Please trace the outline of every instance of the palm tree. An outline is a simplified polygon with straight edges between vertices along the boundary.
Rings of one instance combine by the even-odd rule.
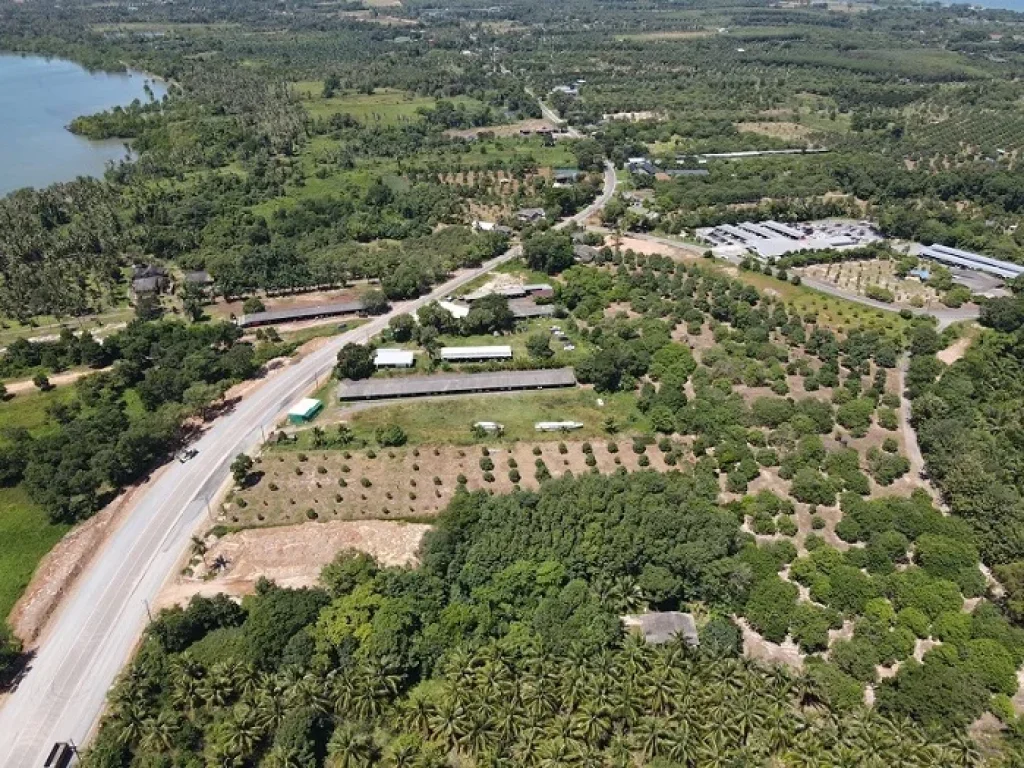
[[[333,768],[366,768],[374,763],[379,755],[379,751],[370,734],[351,724],[347,723],[336,729],[328,743],[328,764]]]
[[[180,719],[176,713],[166,712],[161,712],[157,718],[150,718],[145,721],[141,745],[146,751],[157,752],[167,752],[171,750],[174,738],[180,729]]]

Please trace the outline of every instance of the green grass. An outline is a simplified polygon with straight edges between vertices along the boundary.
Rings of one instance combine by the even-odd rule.
[[[337,114],[348,114],[363,122],[381,125],[392,125],[421,119],[418,109],[435,107],[436,100],[396,89],[380,88],[372,94],[345,92],[326,99],[322,97],[323,81],[300,81],[293,86],[308,114],[314,118],[327,118]],[[480,103],[470,97],[458,96],[449,100],[456,105],[462,104],[473,106]]]
[[[0,488],[0,617],[7,617],[13,606],[27,586],[40,560],[62,537],[70,526],[51,524],[42,510],[31,501],[23,488],[19,486],[12,488]]]
[[[563,434],[537,432],[533,425],[539,421],[580,421],[586,426],[571,434],[576,438],[597,438],[608,437],[602,428],[605,418],[612,416],[622,433],[649,431],[649,425],[636,408],[635,393],[622,393],[600,396],[589,390],[573,389],[567,390],[412,401],[367,409],[352,414],[348,422],[358,436],[372,440],[375,428],[390,424],[398,424],[405,430],[411,444],[470,444],[476,441],[469,428],[476,421],[495,421],[505,426],[504,440],[526,440],[565,439]],[[604,401],[604,407],[596,405],[599,397]]]
[[[0,426],[12,428],[24,428],[34,435],[44,434],[53,424],[47,412],[49,405],[59,402],[67,402],[75,397],[74,387],[60,387],[46,392],[34,391],[19,394],[0,403]]]

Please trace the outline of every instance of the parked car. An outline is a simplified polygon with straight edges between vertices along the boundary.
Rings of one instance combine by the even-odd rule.
[[[194,448],[187,448],[180,451],[177,456],[179,462],[184,464],[193,458],[198,454],[198,450]]]

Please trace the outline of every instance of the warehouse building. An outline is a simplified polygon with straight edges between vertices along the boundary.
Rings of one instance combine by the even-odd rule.
[[[1005,279],[1012,279],[1024,274],[1024,266],[996,259],[975,253],[942,245],[925,246],[919,251],[919,256],[953,266],[989,273]]]
[[[303,307],[296,307],[245,314],[237,319],[236,323],[239,327],[246,328],[289,322],[360,313],[366,310],[366,304],[359,300]]]
[[[395,349],[377,349],[375,353],[374,364],[376,368],[409,368],[414,366],[415,362],[414,354],[411,350]]]
[[[540,317],[553,317],[555,313],[555,307],[551,304],[538,304],[531,298],[526,298],[509,301],[509,308],[516,320],[525,319],[530,319]]]
[[[338,398],[343,401],[450,395],[477,394],[494,392],[572,387],[577,384],[572,368],[521,371],[505,371],[470,374],[418,375],[342,382],[338,389]]]
[[[494,345],[487,346],[443,347],[440,351],[440,359],[445,362],[472,362],[502,360],[512,359],[513,355],[511,345]]]

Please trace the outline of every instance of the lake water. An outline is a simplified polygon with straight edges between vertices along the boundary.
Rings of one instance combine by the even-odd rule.
[[[123,141],[90,141],[70,133],[65,127],[77,116],[92,114],[117,106],[128,106],[134,99],[149,100],[143,89],[148,79],[141,73],[121,74],[91,73],[71,61],[0,53],[0,196],[25,186],[43,187],[55,182],[70,180],[82,175],[102,177],[107,161],[123,158],[126,153]],[[148,81],[157,100],[164,95],[166,89],[161,83]]]

